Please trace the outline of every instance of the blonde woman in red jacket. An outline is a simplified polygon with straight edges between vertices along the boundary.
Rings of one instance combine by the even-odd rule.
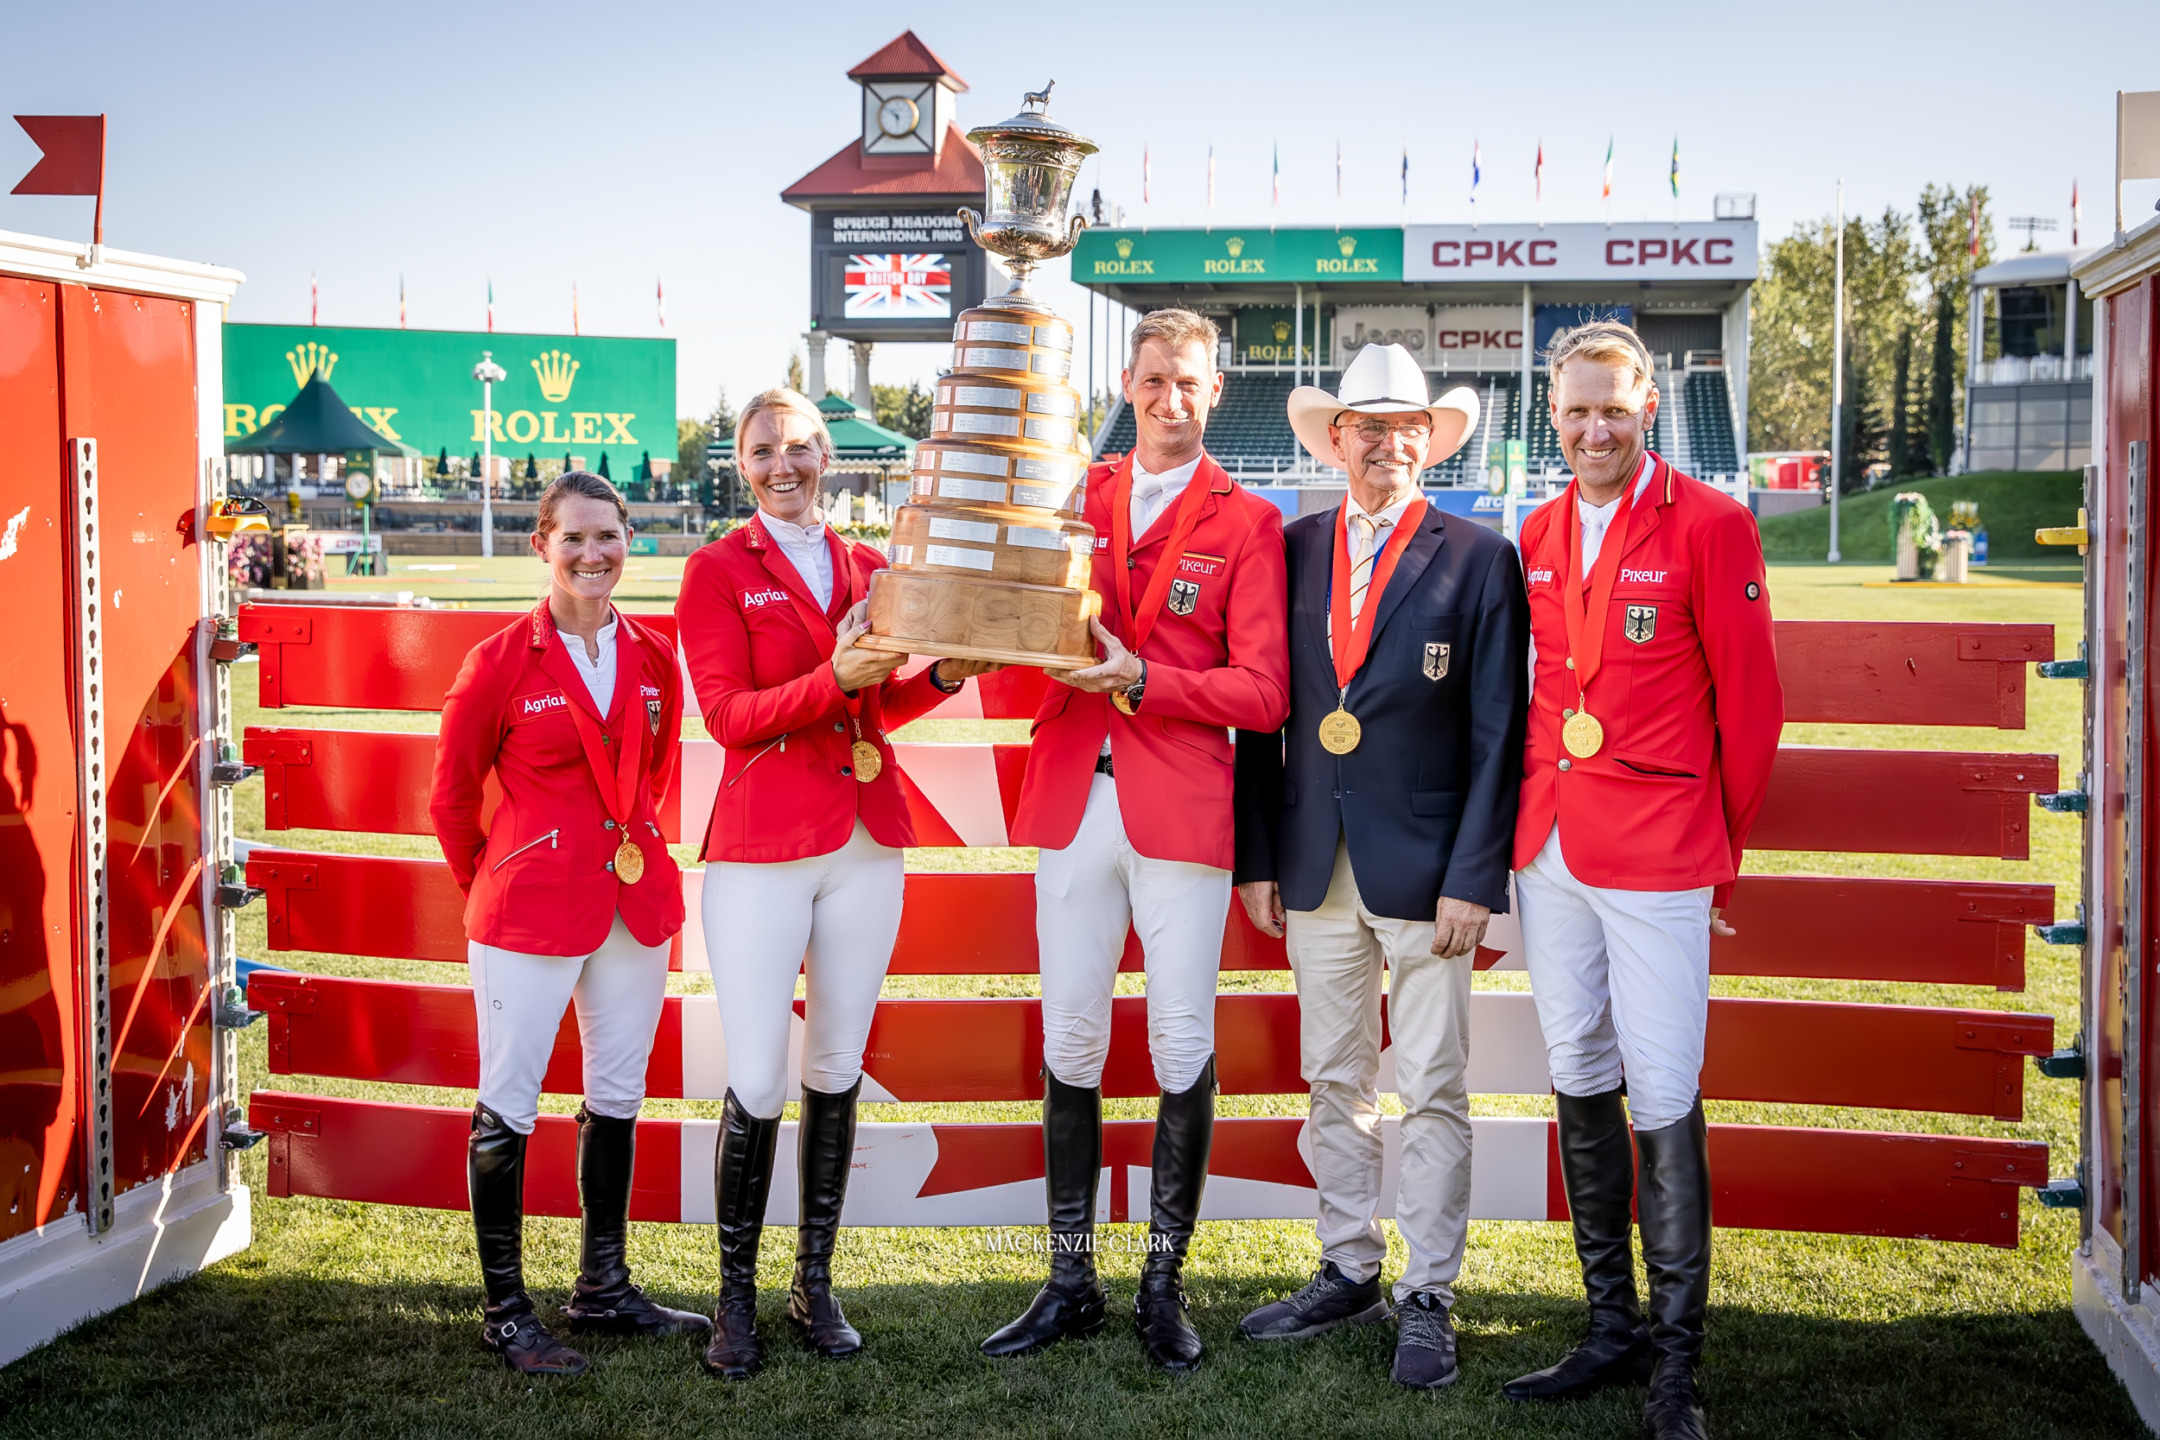
[[[482,1063],[468,1156],[468,1180],[485,1288],[484,1341],[513,1369],[528,1375],[576,1375],[588,1362],[546,1330],[523,1286],[521,1245],[525,1147],[538,1119],[538,1096],[566,1005],[576,1002],[584,1064],[584,1103],[578,1114],[578,1174],[583,1227],[580,1279],[564,1314],[574,1332],[673,1336],[703,1331],[704,1316],[657,1306],[630,1279],[624,1256],[635,1134],[650,1050],[665,994],[670,942],[685,920],[680,877],[656,823],[679,753],[681,688],[669,638],[615,611],[608,599],[623,571],[630,531],[627,507],[607,479],[573,470],[542,493],[532,545],[551,573],[548,598],[470,652],[444,703],[430,803],[435,832],[466,901],[465,919]],[[484,813],[484,787],[491,771],[502,795],[491,817]]]
[[[694,691],[711,735],[725,748],[725,767],[704,845],[703,926],[726,1045],[729,1078],[714,1174],[722,1276],[706,1370],[720,1378],[747,1379],[764,1355],[755,1324],[757,1254],[784,1101],[796,974],[807,973],[798,1152],[801,1221],[787,1319],[812,1348],[828,1358],[853,1354],[862,1344],[831,1292],[830,1265],[850,1167],[864,1047],[902,913],[903,849],[914,840],[886,732],[929,710],[988,665],[942,660],[904,681],[893,677],[905,657],[859,648],[868,578],[885,563],[877,549],[844,541],[822,521],[818,489],[833,448],[818,409],[797,391],[776,388],[754,397],[738,419],[736,460],[758,503],[750,522],[690,558],[676,609]]]

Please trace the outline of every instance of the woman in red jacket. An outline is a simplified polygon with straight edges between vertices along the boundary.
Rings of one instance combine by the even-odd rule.
[[[796,975],[807,972],[798,1154],[801,1221],[787,1319],[815,1350],[829,1358],[853,1354],[862,1344],[831,1293],[830,1264],[849,1173],[865,1042],[902,913],[903,847],[914,842],[886,731],[920,715],[991,666],[943,659],[905,681],[892,678],[903,657],[860,648],[868,578],[885,563],[875,548],[848,543],[823,523],[817,492],[833,448],[817,407],[795,391],[777,388],[754,397],[737,422],[737,463],[758,501],[750,522],[690,558],[676,609],[693,688],[710,733],[725,749],[725,767],[704,846],[703,927],[725,1039],[729,1082],[714,1170],[722,1276],[706,1370],[729,1380],[750,1377],[764,1358],[755,1323],[757,1254],[783,1106]]]
[[[469,1186],[485,1288],[484,1340],[511,1368],[529,1375],[581,1374],[587,1361],[548,1332],[523,1287],[521,1246],[525,1148],[538,1119],[538,1097],[566,1004],[576,1001],[584,1064],[584,1103],[578,1114],[578,1176],[583,1222],[581,1273],[565,1314],[573,1331],[652,1335],[701,1333],[705,1317],[656,1305],[630,1280],[624,1252],[636,1122],[665,989],[671,940],[685,920],[680,877],[656,822],[679,752],[681,690],[669,638],[614,610],[608,599],[623,571],[630,531],[627,507],[608,480],[576,470],[551,483],[540,499],[532,546],[551,572],[548,598],[470,652],[444,703],[430,803],[435,832],[466,899],[465,921],[482,1063],[468,1155]],[[502,795],[491,817],[485,813],[484,786],[492,770]]]

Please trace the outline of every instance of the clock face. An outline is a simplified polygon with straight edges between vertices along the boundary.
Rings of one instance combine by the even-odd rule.
[[[372,488],[372,475],[364,471],[348,472],[344,479],[344,489],[350,498],[357,501],[366,497]]]
[[[913,100],[903,96],[893,96],[884,100],[878,109],[877,116],[880,129],[885,136],[896,138],[906,135],[915,129],[919,119],[919,109]]]

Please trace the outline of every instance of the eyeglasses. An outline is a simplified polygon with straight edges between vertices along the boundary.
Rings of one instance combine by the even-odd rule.
[[[1368,443],[1383,442],[1391,432],[1411,443],[1429,439],[1433,432],[1431,424],[1423,419],[1405,423],[1391,423],[1382,420],[1366,419],[1348,427]]]

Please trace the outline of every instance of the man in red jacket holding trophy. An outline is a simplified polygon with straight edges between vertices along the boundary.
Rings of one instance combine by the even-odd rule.
[[[1695,1377],[1703,1342],[1711,1247],[1710,1177],[1701,1093],[1711,932],[1732,933],[1719,918],[1767,785],[1784,717],[1760,539],[1749,510],[1681,473],[1647,448],[1659,403],[1648,352],[1629,326],[1599,321],[1556,336],[1549,353],[1552,417],[1575,482],[1526,520],[1521,537],[1532,623],[1533,685],[1514,857],[1524,951],[1557,1094],[1559,1156],[1592,1317],[1588,1337],[1556,1365],[1506,1384],[1510,1399],[1555,1399],[1651,1371],[1645,1425],[1656,1440],[1698,1440],[1705,1433]],[[1646,1326],[1632,1279],[1631,1199],[1638,1210],[1651,1298]]]
[[[1123,389],[1137,421],[1135,452],[1089,473],[1085,517],[1097,533],[1091,584],[1102,600],[1101,664],[1062,674],[1039,713],[1012,840],[1041,848],[1036,889],[1044,1032],[1046,1180],[1053,1256],[1051,1277],[1024,1315],[983,1342],[990,1356],[1022,1355],[1102,1328],[1105,1302],[1092,1257],[1097,1177],[1102,1166],[1101,1077],[1108,1051],[1114,982],[1129,925],[1145,947],[1150,1048],[1161,1093],[1152,1154],[1149,1246],[1135,1303],[1135,1323],[1150,1360],[1173,1372],[1194,1368],[1203,1348],[1185,1313],[1181,1268],[1198,1216],[1213,1129],[1215,991],[1234,860],[1232,729],[1275,730],[1288,713],[1285,570],[1280,511],[1237,485],[1203,450],[1206,416],[1221,394],[1215,324],[1188,310],[1155,310],[1134,326]]]

